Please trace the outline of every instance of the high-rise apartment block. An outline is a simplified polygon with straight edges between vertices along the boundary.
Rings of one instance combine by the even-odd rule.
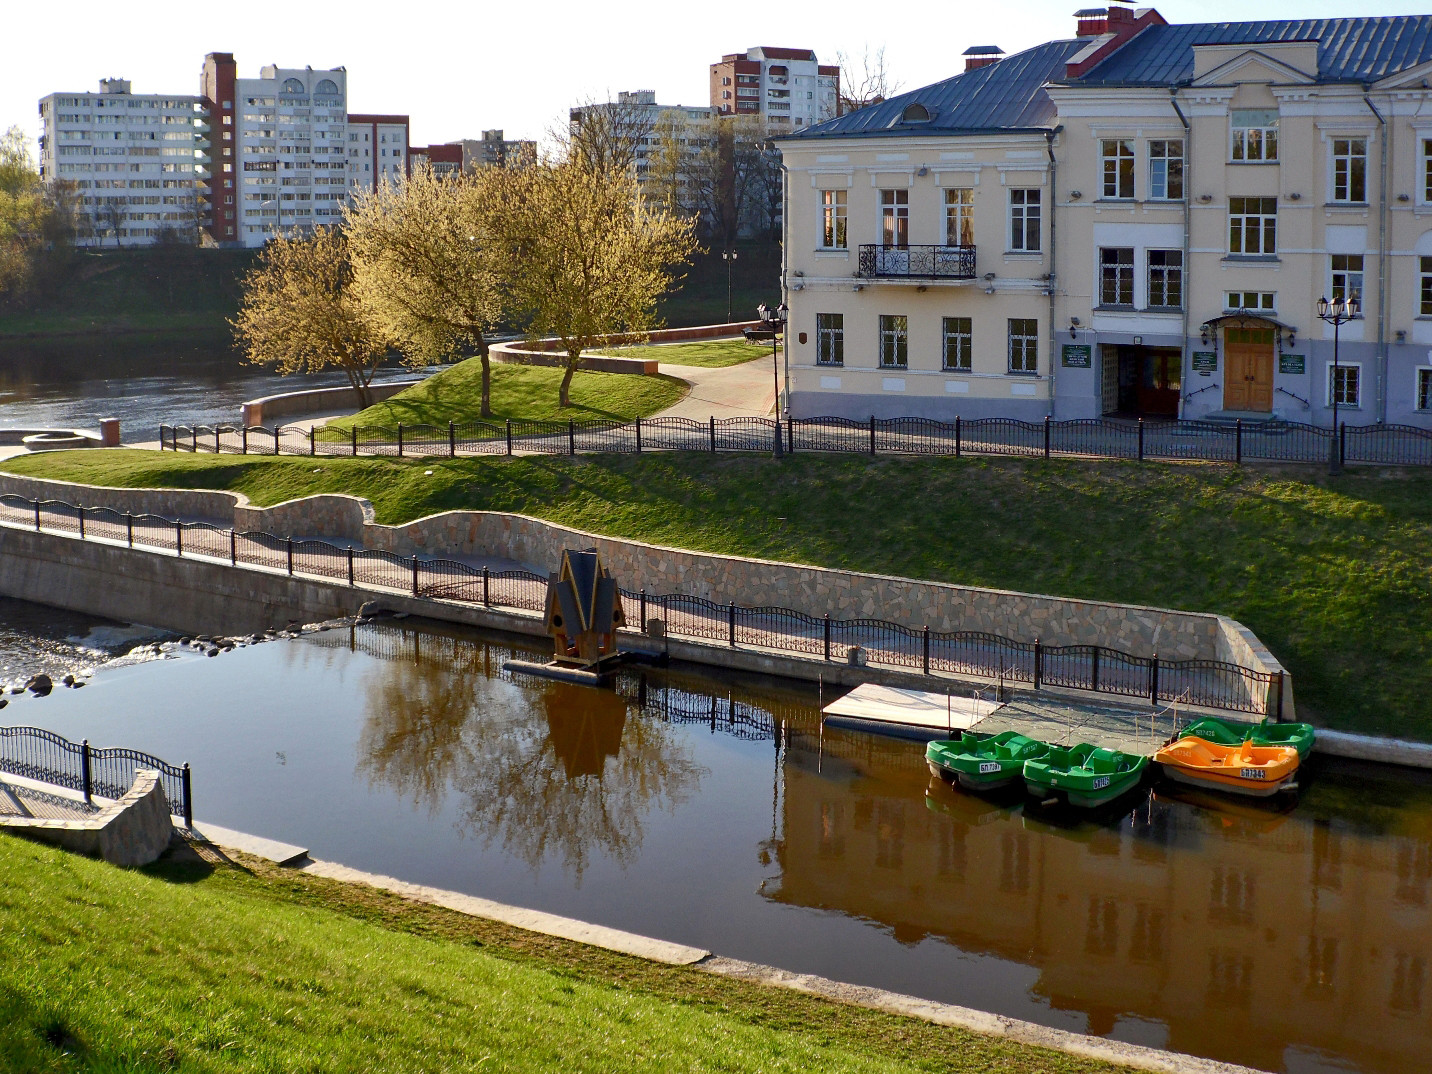
[[[720,116],[757,116],[772,132],[790,132],[834,118],[838,109],[840,71],[838,66],[820,64],[813,50],[762,46],[723,56],[721,62],[710,65],[710,100],[713,111]]]
[[[73,185],[79,211],[78,243],[82,245],[116,245],[153,244],[165,231],[184,241],[195,241],[197,227],[208,212],[202,183],[208,140],[199,98],[191,96],[133,94],[128,80],[107,79],[100,82],[98,92],[50,94],[38,102],[44,131],[41,141],[41,174],[47,182],[63,181]]]

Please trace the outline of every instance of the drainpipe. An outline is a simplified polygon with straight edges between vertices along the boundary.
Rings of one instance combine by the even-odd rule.
[[[787,306],[787,319],[783,339],[784,391],[785,405],[781,407],[781,400],[777,398],[777,421],[785,413],[789,412],[791,399],[790,384],[790,325],[788,271],[790,194],[789,181],[789,171],[782,154],[781,170],[782,190],[782,218],[781,271],[782,303]]]
[[[1378,287],[1377,298],[1379,315],[1377,329],[1378,373],[1378,423],[1385,423],[1387,419],[1389,362],[1386,345],[1387,331],[1386,293],[1387,261],[1387,179],[1390,130],[1384,117],[1373,104],[1368,94],[1364,93],[1363,100],[1380,124],[1379,204],[1378,209],[1379,234],[1378,251]]]
[[[1050,166],[1050,209],[1049,213],[1050,227],[1048,288],[1049,358],[1048,414],[1053,418],[1055,405],[1055,382],[1058,365],[1056,358],[1058,328],[1055,321],[1056,305],[1057,253],[1057,162],[1053,149],[1054,139],[1064,128],[1062,124],[1045,132],[1047,153]]]
[[[1190,244],[1192,173],[1193,160],[1191,126],[1177,99],[1178,86],[1170,86],[1170,102],[1185,131],[1183,162],[1183,189],[1182,300],[1181,385],[1178,413],[1179,420],[1183,419],[1187,390],[1190,383],[1191,366],[1188,347],[1190,306],[1192,301]]]

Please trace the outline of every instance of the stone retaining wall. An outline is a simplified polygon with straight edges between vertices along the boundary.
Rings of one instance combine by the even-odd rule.
[[[615,334],[604,337],[599,347],[615,347],[643,343],[658,344],[724,338],[738,335],[746,329],[760,327],[764,322],[750,321],[706,326],[655,330],[644,336],[628,334]],[[561,342],[553,337],[531,341],[512,341],[494,345],[489,352],[492,360],[507,363],[552,366],[560,366],[566,361]],[[582,370],[654,376],[658,371],[659,359],[640,359],[631,357],[586,355],[582,361]]]
[[[322,413],[337,410],[360,410],[364,405],[356,389],[349,387],[336,387],[277,394],[241,403],[241,420],[246,427],[263,426],[266,418],[271,420],[279,417]],[[371,384],[368,389],[369,405],[385,400],[421,382],[417,380]]]
[[[136,868],[153,862],[164,852],[175,832],[158,771],[139,770],[129,792],[91,817],[70,820],[6,817],[0,822],[7,830],[123,867]]]

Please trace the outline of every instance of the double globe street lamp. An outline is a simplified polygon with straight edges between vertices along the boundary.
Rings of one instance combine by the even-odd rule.
[[[738,257],[737,251],[733,250],[722,251],[721,257],[727,266],[728,284],[727,293],[728,300],[726,322],[730,324],[732,316],[732,271],[734,264]]]
[[[765,327],[765,331],[770,332],[773,346],[773,382],[775,393],[775,417],[773,455],[777,458],[783,457],[784,453],[781,431],[781,417],[778,350],[788,315],[788,307],[782,302],[774,311],[762,303],[757,308],[758,314]]]
[[[1317,303],[1317,316],[1334,327],[1334,350],[1332,372],[1329,387],[1332,409],[1332,435],[1330,439],[1329,472],[1333,476],[1341,473],[1342,461],[1338,413],[1339,399],[1342,389],[1339,355],[1339,333],[1342,325],[1359,316],[1361,311],[1358,293],[1354,292],[1336,295],[1331,303],[1326,297],[1320,297]]]

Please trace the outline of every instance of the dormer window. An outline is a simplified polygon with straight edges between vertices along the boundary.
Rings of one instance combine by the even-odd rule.
[[[906,106],[902,113],[901,121],[905,123],[929,123],[933,117],[929,109],[922,104],[916,102]]]

